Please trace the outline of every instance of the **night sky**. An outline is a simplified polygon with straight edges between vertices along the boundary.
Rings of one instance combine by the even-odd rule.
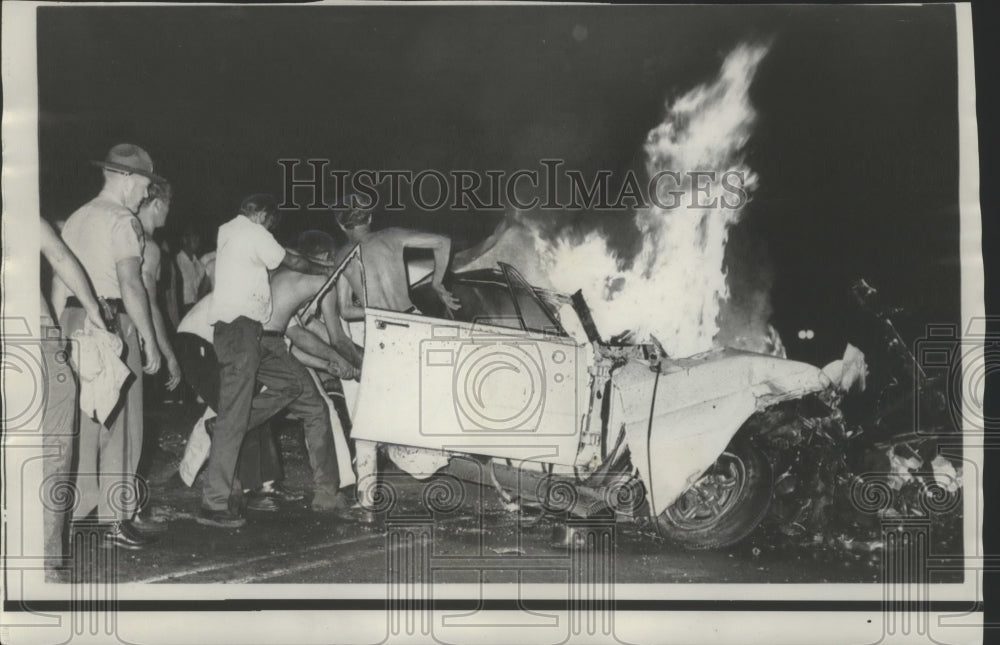
[[[818,331],[810,352],[826,355],[842,348],[841,313],[851,279],[864,276],[881,289],[887,301],[908,307],[910,327],[959,320],[957,91],[954,17],[952,7],[451,7],[174,7],[40,8],[38,19],[41,195],[43,217],[65,217],[99,190],[100,172],[88,163],[122,140],[146,147],[175,188],[170,228],[193,224],[214,237],[214,227],[232,216],[246,193],[282,190],[282,172],[275,159],[321,157],[344,169],[536,169],[543,158],[565,158],[567,167],[588,171],[642,169],[645,134],[662,118],[664,101],[712,78],[726,53],[743,40],[774,39],[750,93],[760,119],[749,146],[748,163],[760,176],[760,187],[733,236],[739,248],[752,250],[752,266],[773,279],[774,322],[795,355],[795,330],[807,326]],[[494,228],[499,213],[406,213],[382,221],[451,233],[457,249],[474,244]],[[627,247],[632,227],[625,214],[566,214],[560,223],[602,227]],[[304,227],[335,228],[328,214],[287,213],[279,235],[287,240]]]

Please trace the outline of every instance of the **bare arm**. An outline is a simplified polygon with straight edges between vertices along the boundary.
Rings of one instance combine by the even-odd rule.
[[[41,220],[40,233],[40,249],[55,273],[66,286],[79,300],[92,324],[106,331],[106,327],[101,317],[99,304],[91,288],[85,272],[73,253],[45,220]]]
[[[118,280],[121,287],[122,297],[126,312],[132,320],[136,327],[143,344],[147,362],[142,369],[149,374],[155,374],[160,368],[161,357],[156,340],[156,336],[151,317],[149,305],[149,298],[142,280],[140,268],[140,257],[129,257],[116,262],[116,269]]]
[[[360,276],[356,262],[352,260],[351,264],[346,267],[344,272],[338,280],[337,287],[338,308],[342,318],[347,321],[358,321],[364,319],[364,308],[355,305],[353,299],[354,294],[361,295]]]
[[[293,345],[291,349],[291,354],[301,363],[307,367],[311,367],[318,370],[324,371],[328,371],[330,367],[330,363],[328,361],[304,351]]]
[[[154,272],[146,271],[142,273],[143,282],[148,298],[149,309],[156,338],[156,343],[167,365],[169,376],[165,386],[172,391],[179,385],[181,378],[181,372],[178,361],[170,343],[166,323],[156,297],[156,281]]]
[[[425,232],[400,229],[400,242],[404,248],[413,248],[432,249],[435,263],[432,279],[432,286],[444,305],[449,309],[455,310],[460,308],[460,302],[443,286],[443,280],[447,270],[450,259],[451,240],[447,236]]]
[[[323,297],[320,306],[323,319],[331,345],[336,349],[339,354],[348,360],[353,367],[360,369],[362,364],[362,356],[357,347],[345,331],[341,320],[338,294],[332,290]]]
[[[431,284],[436,287],[443,285],[443,281],[450,259],[451,242],[449,237],[442,235],[426,232],[400,229],[401,243],[404,248],[417,248],[433,250],[435,265]]]
[[[293,326],[286,331],[286,335],[295,347],[303,352],[319,359],[322,363],[322,369],[342,378],[356,378],[360,371],[349,363],[335,348],[326,343],[314,333],[299,326]]]

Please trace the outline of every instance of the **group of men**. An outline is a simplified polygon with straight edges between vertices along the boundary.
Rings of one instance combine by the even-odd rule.
[[[205,427],[211,443],[205,467],[198,523],[230,529],[245,524],[245,510],[272,511],[306,496],[283,486],[279,455],[267,421],[283,410],[301,420],[313,479],[311,509],[353,519],[370,518],[362,499],[352,502],[343,493],[332,424],[340,424],[321,392],[320,371],[347,383],[360,380],[364,340],[350,337],[347,323],[363,319],[365,307],[413,312],[402,251],[409,247],[433,249],[435,262],[432,285],[446,307],[459,307],[443,284],[451,246],[446,236],[395,228],[372,231],[371,210],[348,197],[332,209],[348,243],[340,246],[323,230],[300,233],[295,250],[285,248],[272,236],[281,216],[273,197],[256,193],[243,201],[236,216],[219,227],[211,293],[196,302],[173,331],[155,298],[161,257],[151,235],[166,222],[172,195],[169,182],[155,173],[149,153],[134,144],[118,144],[98,163],[105,180],[100,194],[72,214],[62,227],[62,240],[43,223],[42,250],[54,268],[52,299],[64,338],[83,343],[84,332],[116,335],[128,375],[109,416],[80,410],[78,381],[61,377],[56,397],[50,391],[46,414],[46,487],[71,483],[76,493],[71,520],[100,526],[106,548],[143,549],[167,526],[150,514],[147,494],[137,473],[144,434],[142,375],[165,371],[168,390],[185,380],[209,407]],[[45,505],[46,568],[59,569],[65,558],[67,506]],[[357,477],[374,471],[374,445],[357,442]],[[299,314],[313,303],[322,325],[304,325]],[[50,357],[45,357],[50,381],[67,370]]]

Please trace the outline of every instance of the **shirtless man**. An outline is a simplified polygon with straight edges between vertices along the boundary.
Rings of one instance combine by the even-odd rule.
[[[459,309],[459,302],[442,284],[450,259],[451,240],[446,236],[396,227],[371,231],[372,211],[364,207],[355,206],[335,209],[336,221],[351,243],[339,255],[342,259],[356,246],[360,245],[364,272],[364,283],[362,287],[357,266],[348,266],[345,270],[344,288],[339,286],[341,315],[348,321],[364,319],[363,306],[358,306],[352,301],[355,295],[369,307],[402,312],[418,312],[409,297],[409,287],[403,253],[406,248],[432,249],[434,254],[434,272],[432,278],[432,287],[446,307],[451,310]]]
[[[299,349],[324,361],[325,370],[344,379],[355,379],[360,375],[361,354],[341,326],[337,297],[332,291],[322,298],[320,305],[330,343],[325,343],[313,333],[297,325],[289,326],[292,317],[326,285],[328,276],[303,274],[285,267],[280,267],[270,275],[272,314],[263,328],[264,342],[284,342],[285,335]],[[340,481],[329,412],[327,407],[304,365],[289,352],[286,369],[295,375],[302,392],[287,408],[303,422],[305,442],[313,474],[315,493],[311,504],[314,511],[346,509],[347,503],[339,491]],[[336,246],[332,237],[320,231],[306,231],[298,237],[297,252],[317,262],[329,262],[335,254]]]
[[[356,247],[360,247],[361,265],[353,261],[348,264],[338,282],[338,295],[340,314],[347,322],[363,320],[364,306],[408,313],[420,313],[409,298],[409,284],[404,258],[405,248],[432,249],[434,256],[432,286],[444,305],[451,310],[459,309],[459,301],[444,287],[443,282],[450,258],[451,239],[442,235],[400,228],[389,228],[372,232],[372,210],[357,203],[357,197],[347,197],[344,206],[334,208],[336,220],[350,242],[346,251],[339,254],[341,261]],[[355,441],[359,505],[352,508],[352,519],[368,523],[375,521],[372,511],[377,478],[377,445],[373,442],[359,439]],[[353,418],[356,398],[356,388],[345,384],[345,399]]]
[[[270,319],[264,326],[265,333],[272,331],[287,335],[295,346],[312,355],[325,359],[329,364],[321,366],[331,373],[346,379],[356,379],[360,373],[362,354],[346,333],[340,321],[341,316],[337,295],[333,289],[321,299],[319,308],[329,340],[325,342],[313,333],[296,325],[288,327],[292,317],[325,286],[329,279],[326,275],[306,275],[281,266],[270,275],[270,283],[273,310]],[[336,244],[332,237],[321,231],[304,231],[298,238],[297,250],[301,254],[319,261],[331,262],[336,252]]]

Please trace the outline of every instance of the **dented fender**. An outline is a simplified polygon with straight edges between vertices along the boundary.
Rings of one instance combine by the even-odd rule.
[[[658,515],[671,506],[719,457],[744,423],[755,413],[779,402],[826,390],[848,391],[864,373],[864,359],[859,350],[849,346],[844,358],[827,371],[805,363],[764,355],[726,350],[719,350],[688,359],[663,363],[658,371],[641,362],[630,362],[612,373],[610,428],[623,429],[632,460],[646,489],[652,513]]]

